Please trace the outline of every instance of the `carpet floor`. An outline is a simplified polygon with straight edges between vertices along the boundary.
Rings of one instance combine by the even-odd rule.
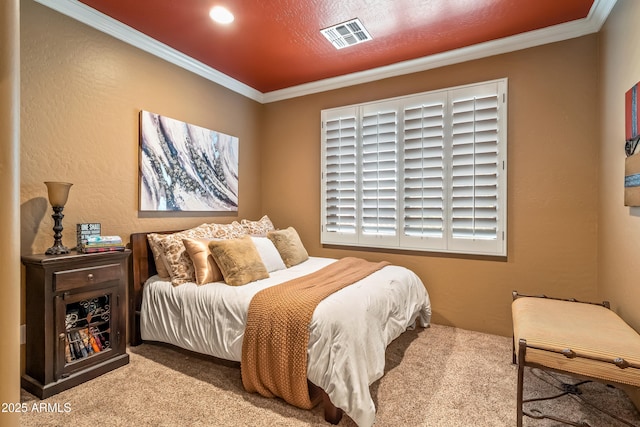
[[[270,399],[244,392],[238,366],[163,345],[147,343],[129,348],[130,364],[42,401],[22,390],[21,400],[29,410],[21,415],[21,426],[68,426],[89,425],[112,426],[326,426],[320,407],[308,411],[295,408],[278,399]],[[495,427],[516,425],[516,396],[517,368],[512,363],[511,342],[509,338],[436,325],[429,328],[406,332],[387,348],[385,376],[370,387],[377,410],[376,426],[393,426],[456,427],[460,426]],[[597,383],[588,383],[579,386],[580,394],[570,394],[555,400],[527,404],[526,409],[538,408],[555,416],[569,419],[576,423],[586,422],[591,426],[621,427],[630,426],[640,427],[640,415],[626,395],[618,389]],[[577,380],[527,369],[525,379],[525,398],[559,394],[562,382],[576,384]],[[564,425],[554,420],[525,418],[524,426],[554,427]],[[345,415],[338,426],[355,427],[354,422]],[[612,415],[607,415],[596,408],[604,409]]]

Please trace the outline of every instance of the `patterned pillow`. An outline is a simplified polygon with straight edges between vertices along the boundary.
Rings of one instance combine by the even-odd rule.
[[[266,214],[261,219],[257,221],[253,221],[245,219],[241,220],[241,223],[245,230],[247,234],[255,236],[265,236],[270,231],[276,230],[272,222]]]
[[[161,237],[159,239],[167,265],[168,270],[171,277],[171,281],[174,286],[189,282],[195,282],[196,278],[193,264],[184,246],[183,239],[188,238],[196,239],[199,238],[208,238],[227,239],[240,237],[246,234],[244,228],[236,221],[230,224],[203,224],[197,227],[191,229]]]
[[[283,230],[272,231],[267,234],[267,237],[272,240],[287,268],[293,266],[305,261],[309,258],[308,254],[296,230],[292,227],[288,227],[287,229]]]
[[[170,276],[165,258],[163,254],[163,250],[159,242],[159,238],[166,235],[162,234],[151,233],[147,235],[147,239],[150,247],[152,251],[158,276],[162,279],[170,279]]]
[[[218,240],[214,240],[209,243],[209,248],[211,253],[222,273],[225,282],[232,286],[240,286],[261,279],[268,278],[269,274],[265,266],[255,245],[250,236],[246,235],[244,237],[236,239]]]

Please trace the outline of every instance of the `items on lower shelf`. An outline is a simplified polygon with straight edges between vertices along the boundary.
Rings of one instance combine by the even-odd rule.
[[[82,359],[109,348],[108,331],[100,331],[98,328],[92,327],[91,328],[81,329],[76,331],[68,332],[66,336],[66,341],[65,356],[67,363]]]
[[[81,301],[68,305],[66,310],[65,329],[66,327],[65,356],[66,362],[69,363],[85,358],[109,348],[110,348],[109,336],[110,334],[110,313],[109,296],[105,295],[100,297]]]

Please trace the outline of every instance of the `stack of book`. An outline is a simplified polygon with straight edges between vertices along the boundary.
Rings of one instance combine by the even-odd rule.
[[[87,236],[85,240],[84,239],[79,247],[79,252],[86,253],[117,251],[124,251],[125,249],[122,239],[118,236],[104,236],[98,235],[96,236]]]
[[[67,363],[87,357],[99,352],[109,347],[109,344],[102,335],[101,331],[95,327],[90,327],[72,331],[67,333],[66,340],[67,345],[65,349],[65,356]]]

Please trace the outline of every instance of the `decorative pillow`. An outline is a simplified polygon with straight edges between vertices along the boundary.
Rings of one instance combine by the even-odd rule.
[[[182,240],[185,248],[193,264],[195,276],[195,281],[197,285],[224,280],[222,274],[209,250],[208,245],[211,239],[192,239],[186,238]]]
[[[307,252],[303,245],[297,232],[293,227],[288,227],[287,229],[268,232],[267,237],[273,242],[285,264],[288,268],[307,260],[309,257]]]
[[[209,242],[209,249],[212,255],[221,271],[226,283],[233,286],[240,286],[261,279],[269,277],[269,274],[250,236],[246,235],[241,238],[236,239],[216,240]]]
[[[208,224],[211,228],[213,233],[210,237],[217,239],[232,239],[241,237],[247,234],[245,229],[238,221],[234,221],[229,224],[216,224],[214,223]]]
[[[210,238],[227,239],[240,237],[246,234],[243,227],[236,221],[230,224],[203,224],[194,228],[180,232],[168,235],[165,237],[160,236],[159,240],[167,263],[167,268],[171,277],[172,284],[175,286],[188,282],[195,282],[196,278],[193,264],[189,256],[183,243],[183,238]]]
[[[247,234],[255,236],[265,236],[270,231],[276,230],[272,222],[266,214],[260,220],[256,221],[247,220],[245,219],[241,220],[241,223],[245,230]]]
[[[150,247],[152,251],[153,255],[158,276],[162,279],[170,279],[170,275],[168,270],[166,261],[164,257],[162,248],[159,242],[159,236],[166,236],[161,234],[152,233],[147,235],[147,239]]]
[[[252,236],[251,238],[258,251],[263,262],[266,268],[269,273],[275,271],[285,269],[286,267],[278,251],[271,240],[265,237],[260,237]]]

